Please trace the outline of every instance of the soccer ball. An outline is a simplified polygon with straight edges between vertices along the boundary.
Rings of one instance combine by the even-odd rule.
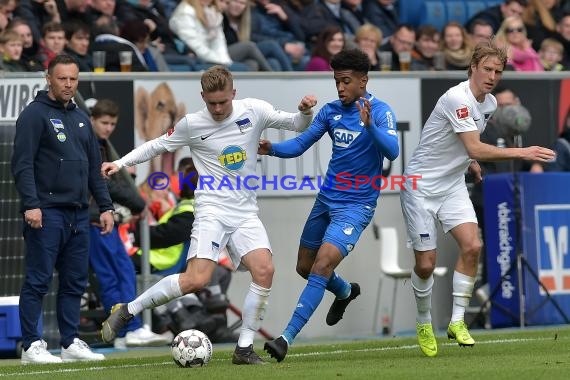
[[[171,344],[171,350],[174,362],[181,367],[200,367],[206,365],[210,360],[212,356],[213,350],[212,344],[209,338],[202,331],[191,329],[180,332],[173,340]]]

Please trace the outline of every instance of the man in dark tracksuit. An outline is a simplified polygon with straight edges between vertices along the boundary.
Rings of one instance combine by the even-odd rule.
[[[79,69],[75,59],[65,55],[59,55],[50,62],[46,77],[48,91],[40,91],[32,103],[24,109],[17,120],[12,161],[12,172],[21,200],[21,210],[24,215],[23,234],[26,245],[25,277],[20,296],[19,311],[23,342],[22,363],[51,363],[84,360],[104,360],[104,355],[92,352],[87,344],[78,338],[81,297],[85,290],[88,277],[89,216],[88,211],[89,193],[93,195],[99,206],[102,233],[109,233],[113,227],[113,206],[105,183],[100,174],[101,161],[98,144],[92,129],[89,117],[71,100],[77,90]],[[49,353],[38,329],[38,321],[42,312],[42,301],[50,286],[55,267],[59,273],[59,285],[57,299],[57,316],[62,348],[61,359]]]

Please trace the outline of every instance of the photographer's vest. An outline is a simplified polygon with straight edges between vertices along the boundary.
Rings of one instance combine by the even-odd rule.
[[[179,261],[184,245],[183,241],[182,243],[165,248],[153,249],[150,250],[149,261],[152,266],[158,270],[162,270],[167,269],[175,265]],[[173,216],[185,212],[194,212],[194,199],[183,199],[173,208],[169,210],[159,219],[158,224],[164,224]],[[137,252],[138,255],[142,255],[142,251],[140,248]]]

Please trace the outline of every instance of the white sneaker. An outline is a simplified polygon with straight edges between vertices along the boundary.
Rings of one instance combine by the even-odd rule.
[[[105,356],[102,354],[92,352],[89,346],[83,341],[78,338],[74,338],[73,342],[67,349],[62,347],[61,352],[61,357],[63,362],[90,361],[98,361],[105,360]]]
[[[169,342],[168,344],[170,344],[174,338],[175,336],[173,332],[169,330],[166,330],[164,333],[160,334],[163,338]]]
[[[119,350],[127,350],[126,342],[126,338],[122,337],[116,337],[114,340],[113,347],[114,345],[114,349]]]
[[[149,326],[145,325],[145,326],[138,329],[134,331],[127,332],[125,336],[126,346],[164,346],[172,342],[166,337],[155,333],[150,330]]]
[[[58,363],[62,363],[62,359],[58,357],[53,355],[47,351],[47,343],[43,340],[37,340],[32,343],[28,350],[22,351],[21,358],[21,364],[41,364]]]

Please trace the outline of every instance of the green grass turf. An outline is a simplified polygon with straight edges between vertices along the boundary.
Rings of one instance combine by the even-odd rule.
[[[36,365],[20,366],[18,360],[0,360],[0,379],[130,379],[241,379],[254,380],[293,379],[424,379],[428,380],[463,379],[491,380],[498,379],[570,379],[570,326],[497,330],[472,330],[476,343],[474,347],[460,347],[445,336],[438,336],[439,354],[434,358],[423,357],[417,345],[415,336],[408,337],[328,341],[320,340],[310,343],[301,342],[291,347],[285,361],[278,363],[268,357],[262,349],[262,341],[255,342],[256,351],[270,363],[262,366],[236,366],[231,363],[232,346],[215,346],[213,358],[207,366],[200,368],[179,368],[173,362],[168,348],[131,350],[124,352],[106,353],[107,361],[95,363],[74,363],[54,365]]]

